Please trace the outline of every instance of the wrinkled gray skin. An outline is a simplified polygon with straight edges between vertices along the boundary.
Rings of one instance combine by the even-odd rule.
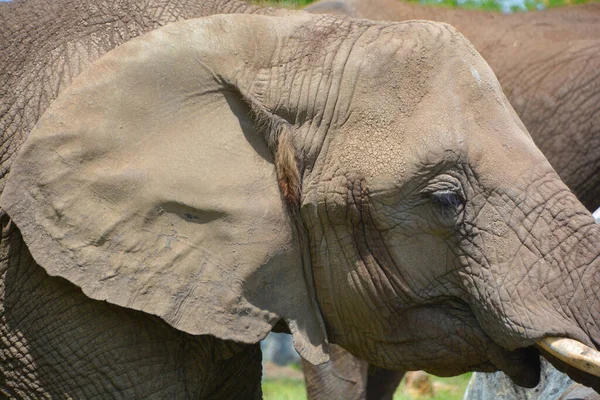
[[[290,132],[299,161],[302,192],[297,212],[291,214],[305,234],[289,247],[309,249],[308,263],[328,339],[377,367],[401,370],[423,369],[442,375],[501,369],[521,385],[532,386],[538,382],[537,352],[531,346],[545,336],[567,336],[598,349],[600,342],[598,304],[600,227],[552,169],[512,109],[487,65],[460,34],[448,25],[423,22],[384,24],[322,16],[289,18],[295,36],[276,36],[289,28],[285,19],[243,19],[248,25],[236,26],[233,19],[213,18],[206,21],[225,38],[221,45],[233,46],[223,56],[214,48],[212,70],[221,72],[210,83],[234,85],[196,93],[204,97],[226,93],[228,102],[243,93]],[[64,279],[50,276],[33,260],[19,230],[4,213],[2,232],[2,276],[0,320],[2,391],[8,397],[42,398],[47,397],[100,398],[109,393],[122,398],[260,398],[260,359],[258,343],[232,343],[209,336],[194,336],[173,328],[180,318],[157,317],[86,297],[78,287]],[[10,185],[10,164],[32,127],[62,90],[64,101],[47,111],[41,133],[79,93],[65,88],[72,78],[110,48],[169,21],[219,11],[219,7],[187,10],[190,4],[98,6],[54,3],[2,4],[0,25],[2,41],[2,98],[3,166]],[[261,40],[271,44],[270,52],[250,52],[246,40],[254,25],[261,26]],[[572,370],[574,378],[599,387],[598,380]],[[237,65],[247,65],[246,73],[231,75]],[[32,240],[38,259],[45,259],[44,251]],[[102,64],[90,74],[111,74]],[[11,211],[19,208],[19,199],[10,198]],[[280,263],[276,274],[285,274],[288,264]],[[179,35],[195,35],[182,25]],[[38,160],[18,159],[22,167]],[[153,38],[169,37],[169,33],[158,33]],[[229,59],[245,53],[245,60]],[[68,115],[57,124],[69,124]],[[238,117],[251,115],[246,108]],[[271,305],[259,304],[267,313]],[[35,203],[31,195],[22,201]],[[255,56],[263,62],[254,67]],[[260,290],[250,285],[245,291]]]
[[[515,399],[532,400],[600,400],[600,395],[592,389],[572,381],[568,376],[558,371],[547,361],[542,360],[541,381],[535,389],[529,389],[518,387],[503,372],[489,373],[474,373],[465,392],[464,400],[511,400]],[[364,375],[359,367],[355,370],[354,374]],[[396,388],[389,387],[387,393],[393,393]],[[600,223],[600,218],[595,218],[596,223]],[[593,213],[600,215],[600,209]],[[352,360],[356,364],[361,364],[356,360]]]
[[[600,200],[600,161],[598,148],[599,104],[598,91],[593,89],[600,66],[598,57],[600,9],[596,4],[552,10],[548,12],[522,13],[511,15],[419,5],[395,0],[322,0],[304,8],[310,12],[352,16],[377,20],[397,21],[415,19],[429,19],[453,24],[472,41],[496,73],[505,92],[537,144],[561,177],[591,211],[598,207]],[[349,361],[352,355],[341,355],[337,357],[358,367],[352,372],[346,365],[337,367],[333,361],[331,365],[318,367],[320,371],[306,362],[304,366],[309,393],[325,393],[329,396],[360,399],[391,399],[404,373],[393,372],[371,367],[368,378],[365,371],[370,370],[357,359]],[[530,392],[514,387],[513,392],[522,394]],[[354,389],[370,387],[369,393]],[[486,375],[479,374],[479,380]],[[352,381],[352,387],[345,386]]]
[[[261,355],[259,346],[223,341],[210,336],[193,336],[175,329],[154,316],[87,298],[78,287],[61,278],[49,276],[32,258],[17,228],[4,211],[0,210],[1,229],[0,248],[0,397],[17,398],[104,398],[110,392],[114,398],[209,398],[213,399],[260,398]],[[103,54],[128,40],[171,22],[222,12],[254,12],[258,9],[235,1],[171,2],[157,1],[142,2],[130,1],[42,1],[31,0],[0,3],[0,129],[2,133],[0,168],[0,192],[4,188],[12,163],[22,144],[39,118],[61,91],[68,87],[72,80]]]
[[[506,15],[494,12],[454,9],[394,0],[322,0],[309,5],[305,10],[316,13],[327,13],[384,21],[400,21],[420,19],[445,22],[454,26],[471,41],[493,70],[508,98],[538,146],[565,182],[589,210],[593,211],[600,206],[600,94],[598,87],[600,72],[600,4],[596,3]]]

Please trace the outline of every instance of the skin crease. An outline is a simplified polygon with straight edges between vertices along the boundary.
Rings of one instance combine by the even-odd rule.
[[[518,13],[507,15],[496,13],[418,5],[395,0],[323,0],[304,8],[309,12],[345,15],[376,20],[398,21],[420,19],[448,22],[456,27],[470,39],[495,72],[509,100],[528,129],[536,143],[564,181],[592,212],[598,207],[600,180],[597,146],[599,135],[597,131],[600,121],[593,122],[600,114],[596,108],[600,102],[593,84],[600,68],[597,56],[599,7],[595,4],[555,9],[542,12]],[[391,399],[404,373],[389,371],[372,366],[355,369],[354,375],[346,370],[345,376],[350,377],[358,385],[373,387],[366,399]],[[324,373],[312,371],[315,367],[305,362],[304,369],[311,371],[305,376],[309,393],[335,392],[328,388],[342,388],[334,372],[326,378]],[[338,391],[337,396],[363,398],[364,394],[357,395],[355,391]],[[333,360],[327,371],[338,368]],[[360,366],[361,361],[355,359],[353,363]],[[370,369],[369,377],[364,373]]]
[[[600,233],[589,213],[564,186],[535,145],[503,95],[492,72],[468,42],[450,26],[425,22],[391,24],[299,14],[286,19],[216,17],[172,26],[117,49],[94,66],[86,76],[109,82],[119,61],[137,53],[151,52],[151,67],[159,68],[171,58],[142,44],[164,40],[168,49],[200,42],[194,35],[251,39],[256,41],[222,39],[219,50],[205,55],[199,74],[219,68],[219,79],[206,80],[209,88],[200,87],[198,93],[231,102],[238,93],[282,124],[287,123],[301,168],[302,192],[296,218],[305,230],[315,288],[329,339],[378,367],[401,369],[423,368],[441,374],[455,374],[469,370],[503,370],[525,385],[536,383],[535,366],[528,363],[529,352],[521,350],[547,335],[569,336],[594,347],[598,344],[597,314],[588,305],[597,297],[597,240]],[[124,375],[100,369],[99,376],[83,390],[75,379],[37,378],[35,367],[41,364],[27,334],[28,324],[14,329],[16,306],[3,309],[14,318],[2,324],[15,345],[4,356],[12,361],[2,390],[25,397],[48,393],[75,393],[74,397],[92,397],[94,393],[116,392],[125,382],[131,383],[131,397],[142,397],[156,388],[150,384],[160,369],[133,368]],[[227,381],[231,396],[258,397],[256,345],[242,345],[232,353],[249,356],[254,362],[229,362],[221,340],[183,336],[185,340],[214,340],[218,351],[212,364],[206,357],[191,361],[199,382],[182,381],[169,396],[216,398],[209,373],[218,364],[234,370]],[[82,112],[80,119],[97,111],[78,99],[85,94],[99,102],[83,77],[75,87],[67,89],[36,128],[40,136],[69,106]],[[28,267],[39,270],[14,228],[6,234],[19,245],[2,242],[14,256],[17,248],[25,254],[8,258],[6,273]],[[242,71],[235,69],[242,63],[218,59],[234,55],[255,62]],[[136,342],[137,324],[128,323],[116,327],[128,332],[125,337]],[[77,301],[93,303],[65,280],[43,276],[42,281],[57,280],[79,294]],[[175,372],[186,357],[197,355],[184,348],[171,364]],[[31,195],[9,203],[9,215],[30,199]],[[256,52],[248,43],[256,43],[258,39],[272,51]],[[223,81],[236,87],[223,95],[218,88]],[[5,193],[14,193],[22,187],[10,180]],[[25,237],[36,235],[26,223],[21,229]],[[41,150],[30,137],[28,152]],[[263,78],[273,76],[294,77],[283,81]],[[149,315],[122,308],[143,319]],[[11,290],[20,301],[18,282]],[[60,124],[78,123],[62,116]],[[167,327],[167,336],[182,333]],[[11,176],[25,176],[16,167]],[[107,97],[115,93],[100,86]],[[11,366],[25,358],[27,365]],[[72,352],[65,348],[65,364]],[[96,349],[104,355],[102,340]],[[20,162],[38,164],[36,158]],[[72,240],[64,234],[58,242]],[[148,342],[165,343],[163,337]],[[56,303],[45,301],[51,311]],[[167,41],[171,34],[181,40]],[[153,330],[152,322],[142,324]],[[94,356],[83,351],[82,358]],[[109,312],[118,321],[125,319]]]

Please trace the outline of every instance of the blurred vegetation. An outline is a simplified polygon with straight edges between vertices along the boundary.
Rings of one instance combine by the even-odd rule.
[[[285,379],[265,379],[262,384],[263,396],[263,400],[306,400],[306,388],[303,380],[297,379],[283,378]]]
[[[580,4],[592,2],[599,2],[600,0],[406,0],[412,2],[418,2],[422,4],[433,4],[448,7],[457,8],[478,9],[490,11],[506,12],[514,12],[532,10],[540,10],[560,6]],[[263,6],[272,6],[299,9],[315,1],[313,0],[249,0],[249,2],[255,4]]]
[[[599,0],[408,0],[412,2],[419,2],[422,4],[432,4],[454,8],[477,9],[489,11],[495,11],[507,13],[525,11],[532,11],[561,6],[580,4],[597,1]]]
[[[434,396],[417,396],[406,393],[404,380],[394,396],[394,400],[461,400],[472,373],[468,373],[460,376],[448,378],[441,378],[430,375],[435,389]],[[287,378],[281,379],[270,379],[268,378],[263,381],[263,396],[265,400],[306,400],[306,390],[303,380]]]
[[[393,399],[396,400],[462,400],[466,389],[472,374],[473,373],[467,373],[459,376],[447,378],[443,378],[432,375],[429,376],[433,384],[434,392],[433,396],[418,396],[414,394],[414,391],[407,391],[405,387],[405,381],[404,379],[396,392]]]

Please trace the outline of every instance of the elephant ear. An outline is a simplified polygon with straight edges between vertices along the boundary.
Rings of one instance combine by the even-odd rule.
[[[262,339],[282,317],[293,333],[296,349],[312,364],[327,361],[324,327],[313,293],[312,276],[299,234],[279,190],[273,156],[233,78],[248,71],[254,50],[243,51],[234,46],[247,45],[248,37],[258,37],[268,54],[279,31],[271,27],[274,17],[231,15],[181,22],[135,39],[107,54],[63,92],[32,131],[12,169],[0,203],[20,229],[33,257],[50,275],[63,277],[81,288],[87,296],[158,316],[174,327],[191,334],[209,334],[225,339],[253,344]]]

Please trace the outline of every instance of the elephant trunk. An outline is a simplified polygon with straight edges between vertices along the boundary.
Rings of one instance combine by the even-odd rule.
[[[573,379],[598,389],[600,382],[598,378],[600,341],[600,290],[600,260],[598,248],[600,241],[600,227],[585,208],[558,178],[554,172],[547,170],[536,176],[525,176],[523,181],[514,183],[515,192],[506,187],[506,198],[490,197],[477,210],[477,225],[492,228],[468,237],[471,251],[478,257],[477,249],[486,255],[479,257],[481,267],[477,269],[471,264],[479,280],[472,282],[467,281],[465,286],[474,300],[471,305],[482,327],[494,341],[506,349],[512,350],[534,346],[558,369],[568,373]],[[506,202],[508,197],[512,206]]]
[[[580,286],[572,292],[569,299],[562,299],[561,304],[568,304],[567,312],[574,316],[576,323],[585,333],[589,339],[588,343],[561,337],[547,337],[539,341],[537,345],[547,357],[551,359],[557,368],[567,373],[573,378],[598,390],[600,389],[600,311],[598,307],[600,303],[600,256],[598,256],[598,246],[600,242],[600,224],[590,224],[585,227],[582,232],[578,232],[581,239],[580,244],[568,250],[565,258],[572,263],[570,271],[571,276],[575,275],[578,279],[574,279]]]
[[[571,301],[569,302],[572,313],[578,320],[578,325],[587,333],[595,347],[600,350],[600,309],[597,304],[600,304],[600,255],[597,253],[600,246],[600,224],[589,225],[589,227],[584,233],[582,243],[569,254],[579,262],[576,262],[577,267],[570,273],[578,275],[578,280],[580,287],[574,291]]]
[[[558,265],[563,272],[562,278],[556,282],[550,282],[551,290],[547,292],[555,296],[550,301],[555,305],[560,303],[564,315],[575,323],[583,333],[582,337],[565,337],[549,335],[537,341],[536,346],[558,369],[569,374],[572,378],[597,390],[600,388],[600,310],[597,305],[600,304],[600,258],[598,251],[600,240],[600,227],[579,204],[575,211],[561,227],[565,229],[565,236],[558,244],[556,251],[548,254],[552,258],[562,260]],[[555,220],[561,221],[560,212]]]

